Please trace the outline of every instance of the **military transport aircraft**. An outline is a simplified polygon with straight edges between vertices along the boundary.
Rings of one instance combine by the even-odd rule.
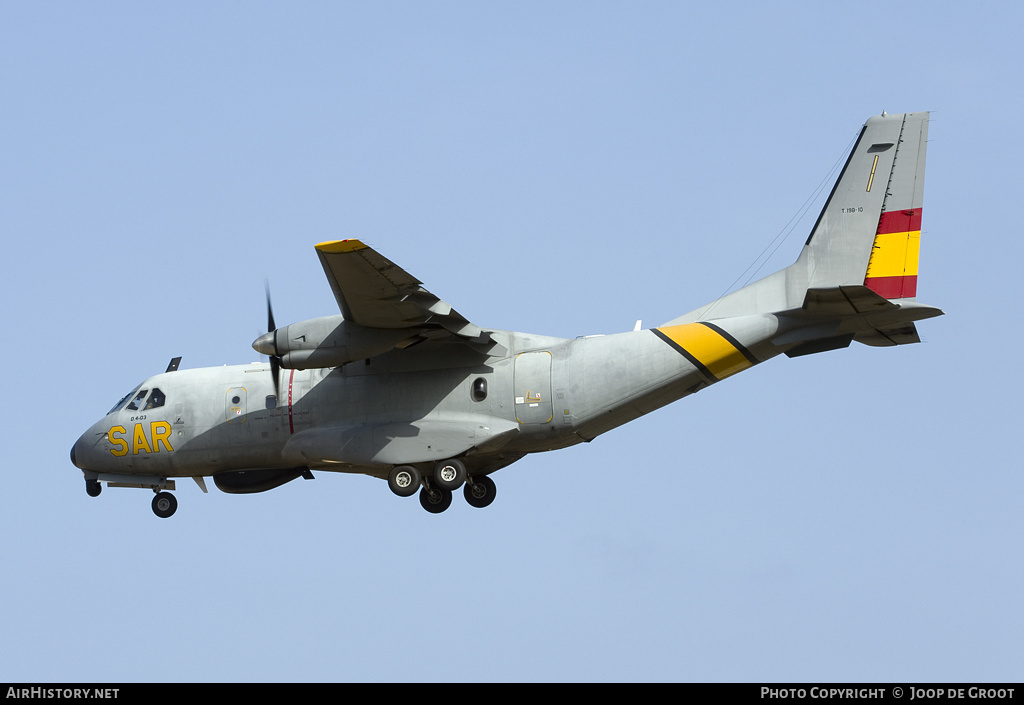
[[[564,448],[585,441],[780,354],[794,357],[842,348],[854,341],[878,347],[920,342],[914,322],[943,314],[939,309],[916,302],[928,113],[884,114],[868,119],[796,263],[653,329],[573,339],[509,332],[475,325],[421,285],[421,281],[355,238],[322,243],[315,247],[342,314],[276,327],[267,293],[268,331],[252,344],[270,363],[178,370],[179,359],[132,390],[75,442],[71,462],[83,471],[88,495],[98,496],[102,486],[148,488],[156,493],[151,507],[160,518],[176,511],[174,478],[191,477],[205,493],[207,475],[224,493],[259,493],[320,470],[365,474],[384,479],[397,496],[418,494],[423,507],[434,514],[446,510],[460,486],[469,505],[485,508],[497,492],[491,474],[531,453]]]

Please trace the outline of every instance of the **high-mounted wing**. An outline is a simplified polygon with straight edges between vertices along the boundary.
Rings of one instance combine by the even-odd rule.
[[[490,334],[467,320],[446,303],[425,289],[420,281],[361,241],[352,239],[319,243],[316,249],[341,311],[346,320],[368,328],[394,329],[413,328],[429,328],[459,336],[469,343],[488,344],[492,342]]]

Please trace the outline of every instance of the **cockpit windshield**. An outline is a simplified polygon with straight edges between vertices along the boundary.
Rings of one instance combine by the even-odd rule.
[[[166,399],[165,394],[158,388],[153,388],[152,393],[147,389],[139,389],[137,388],[122,398],[107,414],[113,413],[121,409],[133,411],[155,409],[164,406]]]
[[[135,396],[138,389],[137,387],[134,389],[119,400],[107,413],[110,414],[115,412],[122,408],[127,400]]]

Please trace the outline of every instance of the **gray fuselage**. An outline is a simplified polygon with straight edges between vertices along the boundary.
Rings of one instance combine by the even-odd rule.
[[[162,403],[147,409],[128,401],[92,426],[75,444],[76,465],[94,472],[170,477],[207,476],[230,470],[309,467],[382,476],[395,464],[430,464],[452,452],[463,459],[472,474],[487,474],[529,453],[563,448],[587,440],[711,384],[716,379],[649,329],[605,336],[569,339],[495,331],[492,336],[508,352],[500,357],[485,355],[457,342],[433,342],[333,368],[282,371],[276,396],[269,366],[264,363],[166,372],[148,379],[125,399],[159,389]],[[766,341],[778,328],[773,316],[735,318],[731,335],[763,360],[782,351]]]

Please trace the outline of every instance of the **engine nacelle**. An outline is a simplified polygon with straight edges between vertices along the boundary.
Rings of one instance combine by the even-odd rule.
[[[253,344],[253,348],[263,354],[280,357],[282,367],[292,369],[303,369],[339,366],[350,362],[367,359],[387,352],[418,337],[419,330],[413,329],[383,329],[363,327],[345,320],[341,315],[336,315],[303,321],[279,328],[258,338]]]

